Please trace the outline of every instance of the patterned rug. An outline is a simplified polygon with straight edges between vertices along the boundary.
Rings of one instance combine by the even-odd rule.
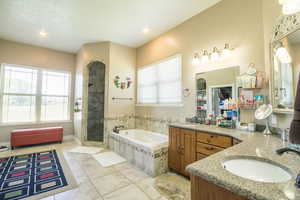
[[[23,155],[19,155],[5,158],[0,158],[0,200],[14,200],[31,197],[33,196],[38,197],[42,197],[38,195],[44,193],[42,196],[47,196],[53,194],[45,194],[45,193],[61,188],[65,187],[69,185],[69,183],[66,177],[61,163],[57,154],[56,150],[49,150],[47,151]]]

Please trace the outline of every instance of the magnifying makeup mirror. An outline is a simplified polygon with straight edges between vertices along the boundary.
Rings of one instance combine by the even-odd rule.
[[[255,118],[258,120],[265,120],[266,122],[266,128],[263,133],[265,135],[270,135],[273,133],[270,130],[269,124],[268,120],[271,115],[273,111],[272,105],[268,104],[263,104],[265,105],[261,105],[255,112]]]

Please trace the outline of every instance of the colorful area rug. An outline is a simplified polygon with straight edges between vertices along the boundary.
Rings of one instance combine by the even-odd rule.
[[[50,150],[42,152],[23,155],[19,155],[5,158],[0,158],[0,200],[14,200],[26,198],[31,197],[36,197],[31,199],[37,199],[57,193],[66,190],[64,189],[70,185],[74,185],[73,177],[67,177],[63,167],[56,150]],[[67,175],[69,176],[70,171],[67,167]],[[53,193],[54,190],[58,192]]]

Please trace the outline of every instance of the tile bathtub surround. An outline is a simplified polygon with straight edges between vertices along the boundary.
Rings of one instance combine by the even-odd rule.
[[[45,198],[45,200],[128,200],[190,200],[189,196],[190,190],[190,184],[188,180],[178,175],[171,173],[164,174],[155,178],[151,177],[128,162],[106,168],[104,168],[88,154],[72,153],[68,150],[78,146],[75,142],[64,142],[63,144],[45,145],[29,148],[20,148],[12,151],[8,151],[2,154],[9,155],[25,154],[23,152],[41,151],[52,148],[59,150],[63,153],[66,160],[69,164],[70,168],[76,179],[78,184],[77,188]],[[178,198],[174,196],[174,191],[178,194]]]
[[[168,147],[164,147],[154,150],[152,150],[141,145],[136,144],[114,134],[110,134],[109,143],[109,148],[115,152],[126,158],[128,162],[132,163],[132,164],[145,172],[149,175],[154,177],[164,173],[168,171]]]
[[[300,190],[294,187],[295,179],[300,170],[300,157],[293,154],[285,154],[281,156],[278,156],[275,151],[280,148],[285,147],[287,144],[281,141],[278,137],[272,136],[265,136],[261,133],[255,132],[253,133],[231,129],[217,128],[213,126],[178,124],[172,124],[172,126],[182,128],[190,129],[199,131],[215,133],[233,137],[243,141],[243,142],[230,148],[224,150],[218,153],[196,162],[188,166],[187,169],[192,175],[198,176],[210,182],[226,189],[238,195],[246,197],[247,199],[264,200],[293,200],[300,199]],[[227,157],[235,157],[238,156],[245,156],[258,157],[265,160],[270,160],[288,168],[292,175],[292,179],[286,182],[280,183],[270,183],[256,182],[236,176],[225,170],[222,166],[222,162],[224,162]]]
[[[164,117],[160,118],[156,118],[149,116],[135,116],[135,127],[138,129],[142,129],[151,131],[163,134],[168,135],[168,132],[169,124],[182,122],[186,119],[174,118],[166,118]]]

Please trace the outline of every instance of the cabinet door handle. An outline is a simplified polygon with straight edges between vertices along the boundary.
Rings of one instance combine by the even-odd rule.
[[[211,151],[215,149],[212,147],[205,147],[205,149]]]

